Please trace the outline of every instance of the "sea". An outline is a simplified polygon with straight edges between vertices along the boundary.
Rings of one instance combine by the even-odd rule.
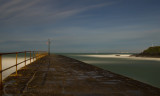
[[[154,58],[138,57],[130,56],[133,54],[129,53],[125,54],[115,53],[61,53],[61,55],[67,56],[78,60],[84,62],[101,68],[107,70],[121,75],[126,76],[133,79],[146,83],[152,86],[154,86],[160,88],[160,75],[159,77],[160,69],[160,58]],[[4,55],[2,58],[2,69],[4,69],[13,65],[16,64],[16,58],[15,54],[13,55]],[[11,73],[15,72],[16,68],[16,67],[11,68],[11,69],[4,71],[2,75],[3,79],[10,75]],[[19,54],[18,57],[18,63],[24,61],[24,54]],[[24,66],[24,63],[18,65],[18,69],[19,69]],[[29,59],[29,54],[27,54],[27,59]],[[28,61],[27,60],[27,64],[31,63]],[[32,63],[33,61],[33,60],[31,61]]]
[[[11,54],[9,55],[2,55],[2,70],[7,68],[16,64],[16,55],[15,54]],[[2,72],[2,78],[3,80],[8,76],[16,71],[16,67],[12,67],[14,68],[11,68],[7,70]],[[25,60],[25,54],[23,53],[19,53],[18,56],[17,63],[19,63]],[[25,63],[21,63],[21,64],[17,66],[17,69],[19,69],[25,66]],[[27,53],[26,56],[26,60],[29,59],[30,57],[30,54]],[[30,60],[29,60],[27,61],[26,61],[26,65],[30,64]],[[33,59],[31,59],[31,62],[33,62]],[[31,54],[32,57],[34,55],[32,54]]]
[[[159,77],[160,69],[160,58],[154,58],[140,57],[135,57],[130,55],[134,55],[131,53],[123,53],[119,54],[115,53],[83,53],[85,54],[79,53],[80,54],[76,53],[72,54],[71,53],[67,53],[65,54],[61,54],[81,61],[87,63],[101,68],[118,74],[131,78],[150,85],[156,87],[160,88],[160,75]]]

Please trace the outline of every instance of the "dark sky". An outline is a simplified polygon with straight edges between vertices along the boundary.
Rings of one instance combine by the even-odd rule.
[[[47,50],[47,47],[46,43],[49,37],[51,40],[51,51],[54,52],[117,52],[139,52],[146,48],[150,46],[156,46],[160,45],[160,0],[0,0],[0,52],[14,51],[35,50]]]

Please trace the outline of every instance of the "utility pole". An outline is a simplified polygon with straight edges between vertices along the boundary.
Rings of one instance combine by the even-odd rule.
[[[48,54],[50,57],[50,39],[48,39]]]

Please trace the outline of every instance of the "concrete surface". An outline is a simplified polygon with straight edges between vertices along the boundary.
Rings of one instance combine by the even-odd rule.
[[[131,79],[111,72],[82,62],[74,59],[59,55],[50,55],[52,56],[47,56],[40,59],[36,61],[31,64],[26,66],[26,68],[22,68],[17,72],[21,75],[15,76],[11,75],[5,79],[3,83],[4,87],[1,93],[4,96],[160,96],[160,89],[151,86]]]

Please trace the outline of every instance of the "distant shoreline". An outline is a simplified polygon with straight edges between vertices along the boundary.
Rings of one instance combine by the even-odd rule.
[[[140,57],[144,57],[153,58],[160,58],[160,56],[156,56],[146,55],[134,54],[130,56]]]
[[[76,56],[88,57],[99,58],[117,58],[128,59],[141,60],[147,60],[156,61],[160,61],[160,58],[148,57],[146,57],[142,56],[144,57],[139,56],[135,56],[135,53],[134,55],[132,54],[102,54],[104,55],[100,54],[80,54]]]

